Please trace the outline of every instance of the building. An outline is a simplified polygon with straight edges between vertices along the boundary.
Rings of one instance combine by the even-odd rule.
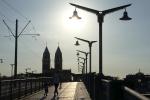
[[[48,48],[47,47],[47,45],[43,54],[42,63],[42,74],[45,75],[49,73],[50,67],[50,62],[51,64],[50,59],[50,54]]]
[[[51,65],[50,62],[51,64],[50,54],[48,48],[47,47],[47,45],[43,54],[42,65],[42,75],[45,76],[52,77],[55,72],[55,71],[59,71],[59,72],[61,76],[61,80],[64,81],[71,81],[71,70],[69,69],[63,69],[63,65],[62,64],[63,62],[62,53],[59,46],[57,48],[55,53],[54,64],[54,68],[53,68],[49,65]]]
[[[62,61],[63,63],[62,57],[62,53],[59,47],[58,45],[58,47],[55,54],[55,67],[54,65],[55,69],[56,70],[60,70],[61,72],[62,68]]]
[[[127,86],[140,93],[148,97],[150,97],[150,75],[146,75],[139,70],[140,71],[132,75],[127,75],[125,79],[124,80]]]

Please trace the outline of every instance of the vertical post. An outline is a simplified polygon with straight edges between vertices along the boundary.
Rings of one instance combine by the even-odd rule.
[[[19,84],[18,89],[18,98],[20,98],[21,94],[21,79],[15,81],[18,81],[18,86]]]
[[[15,59],[14,59],[14,65],[16,66],[14,67],[14,78],[17,78],[17,49],[18,49],[18,38],[21,34],[24,31],[27,26],[31,21],[28,22],[27,25],[22,29],[22,31],[19,33],[19,35],[18,35],[18,20],[16,19],[16,31],[15,31],[15,34],[12,32],[8,25],[6,24],[6,22],[3,20],[4,23],[8,29],[12,34],[14,36],[15,39]],[[30,34],[30,35],[34,35],[34,34]],[[35,35],[39,35],[39,34],[35,34]],[[29,35],[29,34],[28,34]]]
[[[99,30],[99,74],[102,75],[103,75],[102,68],[102,64],[103,66],[102,61],[102,27],[103,19],[103,15],[99,14],[98,16]]]
[[[88,80],[87,77],[87,59],[88,53],[85,53],[86,57],[86,61],[85,59],[86,63],[86,70],[85,81],[86,87],[87,85]]]
[[[34,79],[35,81],[34,80],[35,84],[35,89],[34,89],[36,92],[37,88],[36,90],[36,85],[37,79]]]
[[[86,59],[84,59],[84,64],[83,62],[84,66],[83,69],[84,71],[83,71],[85,75],[85,69],[86,66],[85,65]]]
[[[33,81],[31,77],[30,82],[30,89],[32,91],[30,91],[32,95],[33,89],[32,84],[33,86]]]
[[[92,44],[93,43],[89,42],[89,73],[91,73],[91,50]]]
[[[32,85],[33,85],[33,81],[31,77],[30,82],[30,88],[31,92],[30,90],[31,94],[32,94],[33,89],[32,91],[33,88]]]
[[[41,83],[40,85],[41,81],[41,78],[38,78],[39,84],[39,90],[41,89],[41,85],[40,87]]]
[[[0,100],[1,100],[1,86],[2,88],[1,84],[2,86],[1,81],[1,72],[0,75]]]
[[[87,73],[87,57],[88,53],[86,53],[86,75]]]
[[[9,83],[10,95],[10,100],[14,99],[13,98],[12,95],[13,91],[13,87],[12,87],[14,83],[14,79],[12,82],[12,80],[8,82],[11,82]]]
[[[88,82],[89,80],[88,84],[89,82],[89,86],[88,89],[89,87],[89,92],[91,96],[91,50],[92,44],[93,43],[89,42],[89,75]]]
[[[18,41],[18,20],[16,18],[16,28],[15,41],[15,58],[14,65],[15,63],[14,74],[15,79],[17,76],[17,53]]]
[[[27,94],[27,78],[25,78],[25,97]]]

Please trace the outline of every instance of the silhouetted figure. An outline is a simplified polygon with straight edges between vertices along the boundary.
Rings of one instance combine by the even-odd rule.
[[[60,82],[58,70],[55,74],[54,72],[53,80],[55,89],[54,92],[54,96],[58,95],[58,87]]]
[[[44,84],[44,89],[45,91],[44,96],[47,96],[48,92],[48,83],[46,81]]]
[[[62,74],[60,70],[59,75],[59,89],[63,88],[62,87]]]

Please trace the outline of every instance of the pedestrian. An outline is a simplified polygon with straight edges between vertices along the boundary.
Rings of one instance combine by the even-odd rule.
[[[54,74],[53,79],[54,86],[55,88],[54,92],[54,96],[58,95],[58,87],[60,82],[59,75],[58,71],[57,70]]]
[[[48,83],[46,81],[44,84],[44,89],[45,91],[44,96],[47,96],[48,92]]]

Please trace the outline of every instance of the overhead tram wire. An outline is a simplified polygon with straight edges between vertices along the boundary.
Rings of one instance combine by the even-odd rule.
[[[19,10],[14,7],[8,2],[5,0],[1,0],[3,3],[16,13],[20,15],[22,17],[27,21],[29,21],[27,17],[22,14]],[[32,28],[34,32],[35,34],[36,32],[36,30],[31,20],[31,24],[30,22]],[[36,56],[35,52],[34,53]],[[6,18],[7,18],[7,17],[6,16]],[[32,51],[33,51],[33,50],[32,49]]]
[[[25,16],[17,9],[10,4],[5,0],[2,0],[2,2],[6,5],[12,10],[21,16],[27,21],[29,21],[29,19]],[[36,30],[32,22],[33,21],[30,22],[32,26],[32,30],[33,28],[35,35],[37,31]]]
[[[10,22],[13,23],[15,22],[11,20],[7,17],[0,11],[0,15],[2,18],[3,19],[4,18]]]
[[[41,61],[41,59],[42,56],[40,55],[43,55],[38,53],[34,51],[33,51],[32,47],[27,44],[22,40],[19,42],[24,45],[22,46],[26,48],[26,52],[28,53],[29,51],[30,53],[29,52],[30,56],[34,56],[35,58],[38,57],[39,59],[37,60],[39,60],[40,58],[40,61],[39,61],[38,62],[42,63],[40,62]],[[33,65],[36,65],[32,67],[40,67],[40,65],[36,63]],[[34,48],[34,47],[33,46],[33,48]],[[51,60],[52,60],[52,59],[51,58]]]
[[[26,46],[26,53],[29,52],[33,52],[28,54],[30,54],[30,56],[33,56],[36,58],[37,56],[40,60],[41,58],[41,56],[34,51],[33,51],[31,47],[22,41],[21,40],[21,45],[22,43],[25,48]],[[37,67],[41,66],[36,63],[33,64],[36,65],[32,67],[39,66]],[[31,54],[32,54],[33,55],[31,55]]]
[[[10,7],[10,11],[11,10],[20,16],[24,19],[26,19],[24,20],[28,22],[29,20],[27,17],[22,14],[19,10],[14,7],[9,3],[5,0],[1,0],[3,1],[3,5],[4,3],[9,9]]]
[[[4,2],[6,6],[7,5],[10,9],[14,11],[21,16],[27,21],[29,21],[28,18],[27,18],[21,13],[7,2],[3,0],[2,0],[3,2],[3,4]],[[4,18],[7,19],[5,18],[10,19],[8,18],[3,14],[1,14],[1,15],[4,21]],[[37,32],[35,30],[35,28],[32,23],[32,29],[35,31],[33,32]],[[13,21],[9,20],[10,21],[13,23]],[[6,37],[8,37],[11,35],[9,34],[10,35]],[[5,6],[5,8],[6,8],[6,7]],[[4,9],[4,11],[5,11],[5,10]],[[9,31],[9,33],[10,33],[10,32]],[[22,32],[21,31],[21,33],[22,33]]]
[[[2,0],[4,4],[10,8],[12,10],[18,14],[22,17],[27,21],[29,21],[29,19],[25,16],[18,10],[6,1],[4,0]],[[35,35],[37,32],[31,20],[30,22],[31,26],[34,33]]]
[[[30,46],[27,44],[22,40],[20,41],[23,45],[24,47],[25,45],[26,51],[28,48],[28,52],[33,52],[31,53],[35,56],[41,57],[41,56],[32,50],[31,46]]]
[[[10,22],[11,23],[15,23],[15,21],[10,19],[12,19],[12,16],[14,16],[14,13],[10,11],[10,7],[9,7],[5,4],[2,2],[0,2],[0,14],[2,17],[2,19],[4,19]],[[1,0],[1,1],[2,1],[3,0]]]
[[[7,24],[8,23],[5,23],[4,19],[3,21],[4,23],[7,27],[9,31],[11,32],[15,39],[15,68],[14,72],[15,74],[14,75],[16,79],[17,73],[17,51],[18,47],[17,49],[18,40],[17,42],[18,38],[27,26],[31,21],[29,20],[27,24],[25,26],[18,35],[18,28],[17,28],[18,24],[18,20],[16,18],[16,28],[17,32],[16,30],[16,35],[13,34],[12,31],[10,31],[10,29]],[[13,9],[15,7],[12,8],[12,6],[8,5],[9,4],[5,2],[5,4],[6,4],[10,7]],[[15,10],[16,12],[16,9],[14,9]],[[37,35],[36,33],[35,35]],[[4,3],[4,0],[3,1]],[[18,12],[19,11],[17,11],[17,12]],[[20,14],[20,13],[19,12],[19,14]]]
[[[21,16],[27,21],[29,21],[27,17],[25,16],[18,10],[10,4],[5,0],[0,0],[12,10]],[[36,32],[36,30],[31,20],[31,25],[34,32],[35,34]]]
[[[7,17],[0,11],[0,15],[2,18],[3,21],[4,17],[6,19],[10,22],[12,23],[14,22]],[[7,36],[3,33],[2,34],[0,33],[1,34],[0,37],[9,37],[11,36],[10,32],[8,32],[9,34],[9,36]],[[0,27],[0,30],[2,30],[2,32],[4,32],[3,28]],[[1,36],[1,35],[2,35],[3,36]]]
[[[12,10],[24,18],[28,21],[29,21],[27,17],[26,17],[18,10],[10,4],[5,0],[2,0],[2,2],[6,5]]]

